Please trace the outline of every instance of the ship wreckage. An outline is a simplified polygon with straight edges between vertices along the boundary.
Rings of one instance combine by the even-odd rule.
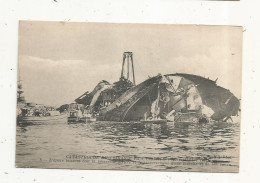
[[[228,90],[217,85],[215,81],[200,76],[180,73],[163,75],[160,74],[149,78],[136,86],[135,81],[133,55],[130,51],[123,54],[123,60],[120,80],[112,84],[104,80],[98,83],[92,92],[87,92],[85,93],[75,100],[79,104],[83,104],[85,106],[85,111],[95,117],[100,121],[116,121],[120,122],[125,121],[163,121],[186,122],[196,122],[223,121],[232,120],[231,117],[238,115],[240,105],[240,101]],[[130,81],[130,68],[131,71],[132,81]]]

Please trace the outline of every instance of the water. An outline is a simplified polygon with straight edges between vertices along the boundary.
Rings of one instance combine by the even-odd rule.
[[[195,171],[218,172],[237,172],[239,167],[239,123],[234,123],[186,124],[162,123],[158,124],[134,122],[96,122],[81,124],[67,124],[66,120],[60,121],[39,123],[28,125],[19,125],[17,128],[16,167],[23,167],[54,168],[91,169],[108,169],[131,170],[149,170],[172,171]]]

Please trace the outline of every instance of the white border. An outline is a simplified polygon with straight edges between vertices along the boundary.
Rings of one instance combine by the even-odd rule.
[[[257,78],[259,78],[260,46],[260,28],[259,24],[260,20],[259,12],[260,2],[257,0],[244,0],[236,2],[169,0],[97,0],[93,1],[87,0],[57,0],[58,2],[51,0],[12,0],[0,2],[0,88],[0,152],[0,182],[7,182],[104,182],[108,183],[125,182],[206,182],[216,183],[223,182],[260,182],[257,178],[258,173],[259,153],[259,134],[260,122],[258,113],[259,105],[259,84]],[[16,92],[18,32],[18,20],[35,20],[104,22],[151,23],[184,24],[234,25],[244,26],[243,75],[242,105],[241,150],[240,173],[236,174],[188,173],[169,172],[119,171],[110,171],[68,170],[32,169],[21,169],[15,168],[15,122]]]

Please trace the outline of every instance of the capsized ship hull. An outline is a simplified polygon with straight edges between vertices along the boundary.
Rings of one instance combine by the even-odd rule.
[[[216,121],[226,121],[239,113],[240,101],[228,90],[217,85],[215,81],[195,75],[176,73],[177,74],[158,75],[148,79],[137,85],[135,83],[133,60],[133,52],[124,52],[123,57],[121,76],[119,81],[112,84],[104,80],[99,82],[92,92],[86,92],[74,101],[83,106],[77,108],[77,110],[81,110],[82,113],[90,115],[98,120],[111,121],[158,121],[191,122],[200,122],[213,120]],[[64,105],[60,107],[61,112],[62,110],[70,110],[70,105]],[[130,75],[134,76],[131,82],[130,80]],[[132,75],[130,72],[130,67],[132,70]]]
[[[232,116],[234,116],[238,115],[239,110],[240,106],[240,102],[238,98],[234,96],[235,95],[228,90],[224,88],[217,85],[215,81],[195,75],[176,73],[178,74],[167,75],[170,76],[176,76],[181,77],[195,84],[198,91],[198,93],[202,100],[203,105],[204,105],[210,108],[214,111],[213,116],[212,114],[211,119],[218,121],[219,120],[224,120]],[[180,83],[181,85],[185,85],[184,83]]]
[[[100,116],[99,120],[112,121],[138,121],[155,118],[158,119],[166,119],[171,116],[172,121],[180,122],[195,121],[208,119],[218,121],[222,120],[224,121],[238,114],[240,103],[238,99],[228,90],[217,85],[216,82],[199,76],[187,74],[178,74],[160,75],[148,79],[136,86],[128,90],[111,104],[108,106],[100,110]]]
[[[127,121],[142,120],[141,115],[143,118],[143,113],[148,110],[149,110],[149,103],[145,103],[148,101],[144,101],[141,99],[146,99],[147,94],[152,91],[157,87],[158,87],[158,84],[162,77],[161,75],[155,77],[147,79],[147,80],[136,86],[128,90],[117,99],[110,105],[103,109],[101,109],[100,113],[101,117],[100,118],[101,120],[110,121]],[[135,109],[135,114],[130,117],[128,116],[132,114],[132,109]],[[140,100],[143,101],[140,105]],[[141,112],[140,114],[137,112]]]

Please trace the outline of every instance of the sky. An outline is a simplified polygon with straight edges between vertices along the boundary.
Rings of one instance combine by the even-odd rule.
[[[133,55],[136,83],[140,83],[150,76],[154,76],[159,73],[163,74],[182,73],[194,74],[209,78],[213,80],[218,79],[217,84],[228,89],[239,98],[241,98],[242,39],[242,27],[219,26],[178,25],[136,24],[81,23],[63,22],[21,21],[19,25],[19,53],[18,57],[19,71],[18,77],[22,80],[25,98],[29,102],[34,102],[49,105],[54,105],[58,106],[66,103],[70,103],[86,91],[91,91],[99,81],[106,80],[111,83],[118,81],[120,77],[124,51],[132,51]]]

